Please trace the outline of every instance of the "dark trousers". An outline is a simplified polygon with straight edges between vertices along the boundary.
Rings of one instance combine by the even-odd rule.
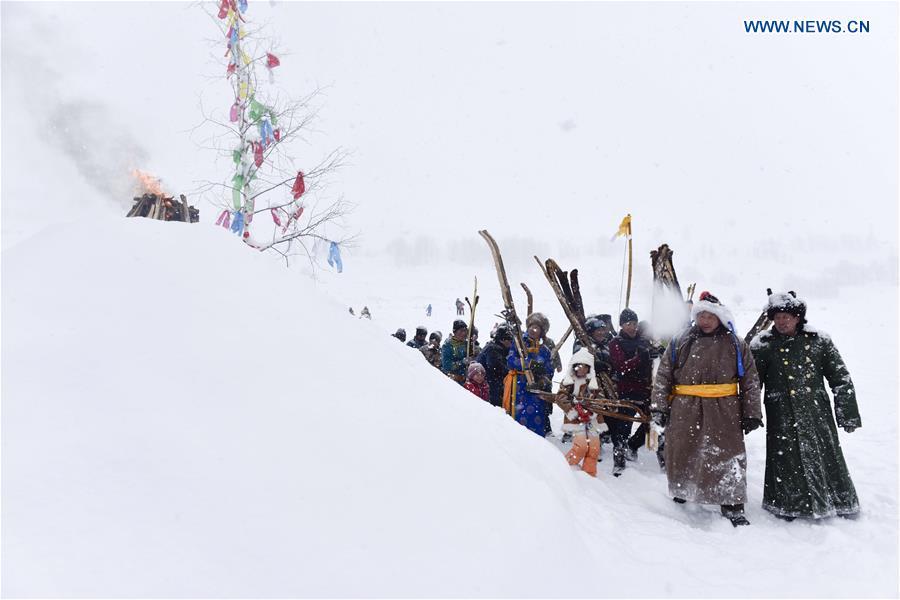
[[[604,416],[604,420],[609,428],[611,440],[614,448],[614,453],[623,453],[625,447],[628,442],[632,427],[632,421],[616,419],[609,416]],[[635,413],[635,410],[622,408],[617,411],[632,417]]]
[[[490,403],[494,406],[502,406],[502,399],[504,387],[504,382],[502,378],[495,380],[488,380],[489,388],[489,393]]]
[[[645,443],[647,435],[649,431],[649,424],[645,423],[641,423],[635,432],[628,440],[627,444],[633,451],[637,451]]]

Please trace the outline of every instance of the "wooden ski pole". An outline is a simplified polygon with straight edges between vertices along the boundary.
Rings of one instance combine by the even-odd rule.
[[[569,336],[573,331],[573,326],[570,324],[568,328],[560,340],[556,344],[551,354],[551,363],[558,355],[560,349]]]

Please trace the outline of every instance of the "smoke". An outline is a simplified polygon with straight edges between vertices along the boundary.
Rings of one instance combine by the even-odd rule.
[[[110,108],[97,101],[85,99],[65,101],[58,98],[48,113],[48,129],[51,134],[48,139],[67,156],[90,185],[113,201],[125,207],[131,207],[131,197],[135,190],[135,181],[130,171],[146,164],[149,156],[147,151],[122,123],[109,122]]]
[[[655,282],[653,288],[652,307],[651,330],[654,338],[668,340],[683,329],[691,321],[688,307],[680,293],[674,289]]]
[[[28,107],[28,118],[34,121],[34,131],[42,132],[39,139],[62,152],[88,184],[119,207],[130,207],[136,184],[130,175],[131,169],[147,165],[149,153],[132,133],[126,121],[115,117],[115,109],[96,97],[71,91],[66,78],[69,71],[83,59],[82,52],[59,34],[61,19],[52,13],[52,8],[22,3],[2,3],[2,53],[4,104],[15,105],[19,102],[7,102],[11,94],[23,94]],[[5,110],[3,119],[22,118],[21,114],[13,114]]]

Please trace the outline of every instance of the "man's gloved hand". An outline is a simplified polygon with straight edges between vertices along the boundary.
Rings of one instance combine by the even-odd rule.
[[[749,433],[758,428],[763,426],[763,421],[758,418],[749,417],[747,418],[741,418],[741,426],[743,430],[745,435]]]
[[[536,380],[545,377],[547,374],[547,370],[543,364],[544,363],[535,363],[531,365],[531,370]]]
[[[851,433],[857,429],[857,427],[852,425],[847,425],[843,426],[843,428],[847,433]]]
[[[662,411],[654,410],[651,413],[651,418],[654,423],[660,427],[666,427],[668,420],[668,415]]]

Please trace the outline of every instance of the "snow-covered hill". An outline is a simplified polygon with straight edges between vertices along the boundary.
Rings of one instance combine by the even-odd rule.
[[[864,427],[841,441],[863,506],[861,519],[785,524],[760,510],[764,448],[762,431],[749,437],[750,527],[736,530],[711,507],[677,506],[666,496],[665,479],[647,453],[617,480],[604,460],[598,480],[571,470],[555,445],[540,439],[440,375],[420,355],[386,335],[395,327],[423,320],[423,295],[436,284],[382,269],[318,285],[243,246],[221,228],[113,217],[46,229],[2,254],[2,594],[16,597],[561,596],[849,596],[872,597],[897,593],[896,313],[867,309],[866,299],[896,307],[896,284],[849,287],[829,303],[828,324],[857,384]],[[347,304],[393,288],[391,302],[373,306],[373,322],[350,317]],[[494,313],[496,282],[481,273],[486,315]],[[442,275],[447,282],[463,276],[450,267]],[[542,288],[534,286],[538,302],[549,303]],[[459,296],[449,285],[436,294]]]

